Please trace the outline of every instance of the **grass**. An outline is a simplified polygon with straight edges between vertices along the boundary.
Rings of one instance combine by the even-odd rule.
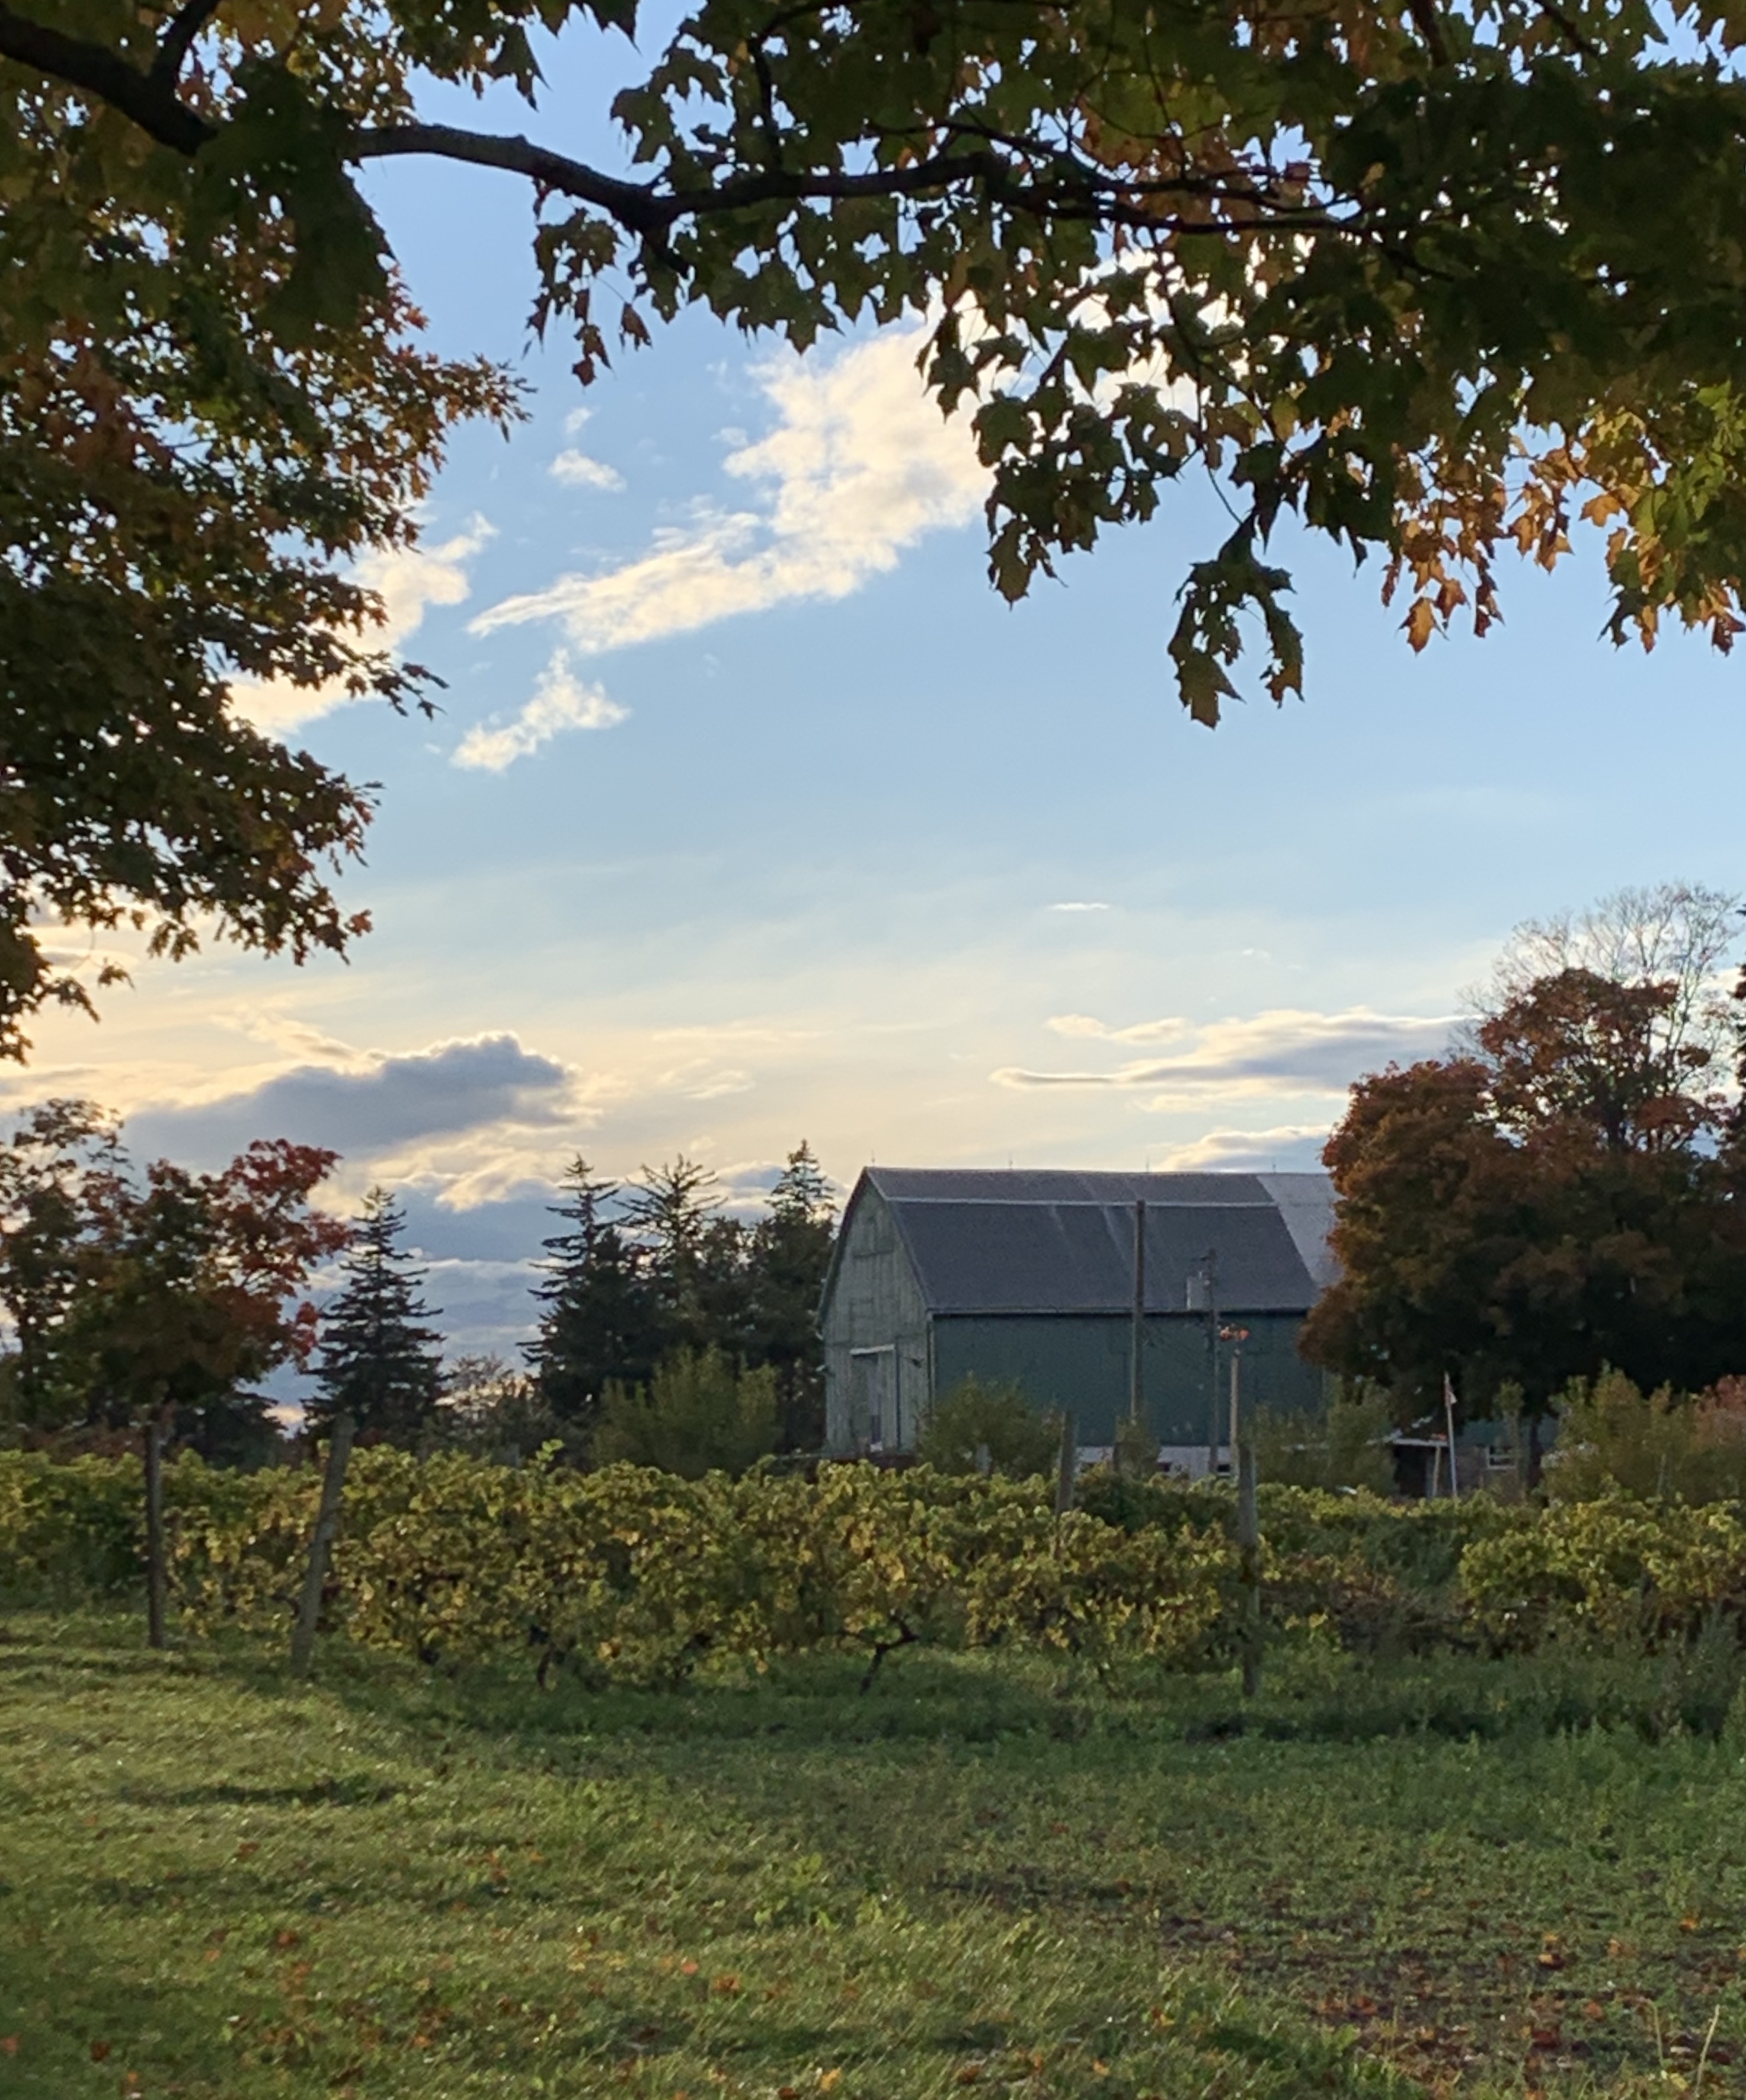
[[[0,2091],[11,2099],[609,2094],[638,2100],[917,2100],[992,2087],[1019,2100],[1282,2100],[1301,2094],[1673,2093],[1746,2092],[1746,1770],[1734,1718],[1714,1740],[1671,1727],[1579,1727],[1583,1682],[1535,1665],[1306,1665],[1281,1673],[1240,1735],[1228,1685],[1136,1678],[1108,1691],[1010,1659],[898,1657],[864,1699],[852,1663],[832,1660],[674,1694],[537,1692],[485,1673],[456,1680],[336,1648],[309,1689],[249,1651],[146,1653],[130,1623],[15,1612],[0,1628]]]

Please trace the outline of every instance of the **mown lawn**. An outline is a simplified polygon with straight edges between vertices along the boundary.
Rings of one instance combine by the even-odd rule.
[[[15,1612],[0,1622],[0,2093],[20,2100],[108,2096],[567,2095],[900,2100],[991,2087],[1016,2096],[1166,2097],[1691,2091],[1733,2093],[1746,2091],[1746,1740],[1547,1727],[1567,1714],[1534,1665],[1445,1663],[1279,1682],[1240,1736],[1229,1686],[1136,1679],[1109,1692],[1041,1665],[982,1657],[897,1658],[864,1698],[848,1661],[665,1694],[533,1690],[328,1652],[315,1688],[297,1689],[247,1651],[147,1654],[130,1623]]]

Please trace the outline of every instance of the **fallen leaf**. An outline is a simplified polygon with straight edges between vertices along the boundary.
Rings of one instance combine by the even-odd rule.
[[[100,2063],[106,2060],[112,2052],[112,2045],[106,2040],[94,2040],[90,2045],[90,2055],[92,2062]]]
[[[981,2076],[983,2067],[981,2062],[970,2062],[960,2067],[955,2075],[955,2081],[960,2086],[968,2086],[977,2082]]]
[[[261,1848],[258,1841],[245,1841],[237,1845],[235,1856],[239,1860],[246,1860],[256,1855]]]
[[[17,2054],[20,2045],[20,2037],[17,2033],[0,2036],[0,2052],[9,2057],[14,2057]]]
[[[692,1976],[699,1973],[699,1965],[695,1960],[687,1959],[680,1963],[680,1972],[686,1976]]]
[[[791,2085],[785,2085],[778,2088],[778,2100],[799,2100],[798,2089]]]
[[[833,2089],[841,2079],[842,2072],[840,2067],[836,2067],[820,2072],[818,2082],[820,2092],[828,2092]]]
[[[275,1935],[272,1944],[276,1949],[284,1950],[300,1944],[301,1936],[295,1930],[286,1928],[281,1930]]]
[[[1606,2018],[1606,2009],[1598,2000],[1591,1999],[1585,2002],[1581,2009],[1583,2016],[1592,2022],[1599,2022]]]
[[[730,1996],[738,1995],[741,1990],[741,1980],[738,1974],[725,1974],[716,1977],[711,1988],[716,1995]]]
[[[1682,1917],[1679,1929],[1685,1933],[1695,1933],[1700,1929],[1701,1922],[1700,1916],[1695,1912],[1689,1912]]]

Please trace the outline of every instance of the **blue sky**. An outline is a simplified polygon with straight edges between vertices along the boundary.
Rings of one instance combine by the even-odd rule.
[[[900,338],[829,344],[803,361],[690,316],[583,394],[561,353],[528,348],[527,197],[509,177],[399,163],[375,177],[376,200],[441,347],[508,358],[530,382],[530,419],[509,441],[465,433],[430,506],[424,558],[383,573],[405,651],[448,681],[434,724],[342,706],[296,723],[293,739],[383,792],[368,862],[346,885],[377,926],[351,962],[294,968],[216,948],[188,965],[140,964],[100,1021],[47,1017],[13,1101],[84,1092],[126,1113],[137,1145],[198,1162],[280,1133],[339,1145],[346,1197],[381,1177],[404,1193],[456,1347],[512,1343],[551,1179],[576,1150],[618,1176],[684,1149],[749,1199],[803,1136],[842,1183],[866,1162],[1308,1165],[1357,1072],[1440,1045],[1460,999],[1515,923],[1626,885],[1673,876],[1746,889],[1736,792],[1746,749],[1740,668],[1677,637],[1647,657],[1601,640],[1606,598],[1594,553],[1560,576],[1506,572],[1504,628],[1411,655],[1376,583],[1328,549],[1285,541],[1308,641],[1307,699],[1279,710],[1254,697],[1210,735],[1181,714],[1163,653],[1185,564],[1217,542],[1224,514],[1201,487],[1008,610],[987,587],[968,443],[919,400]],[[565,121],[582,55],[558,63],[550,113],[508,121],[556,142],[605,152],[602,127]],[[263,719],[288,720],[281,696],[254,695]]]

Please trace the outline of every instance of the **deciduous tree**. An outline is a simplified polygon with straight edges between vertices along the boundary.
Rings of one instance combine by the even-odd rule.
[[[368,804],[355,788],[240,725],[225,696],[232,677],[336,679],[402,698],[412,677],[368,646],[377,604],[348,567],[362,549],[401,542],[454,421],[514,412],[502,374],[431,359],[359,178],[382,159],[460,161],[527,183],[540,327],[570,331],[581,377],[690,304],[804,347],[828,329],[926,315],[925,378],[944,409],[968,417],[990,472],[990,571],[1006,594],[1210,472],[1233,513],[1230,533],[1190,568],[1167,646],[1184,703],[1215,721],[1252,623],[1276,699],[1302,686],[1302,648],[1272,542],[1288,520],[1375,556],[1415,648],[1462,613],[1482,633],[1497,617],[1500,553],[1556,564],[1584,522],[1603,533],[1616,639],[1678,619],[1731,645],[1746,572],[1746,273],[1741,22],[1705,0],[1659,10],[1608,0],[1226,6],[865,0],[852,7],[706,0],[658,39],[648,73],[612,103],[628,165],[593,166],[563,148],[599,110],[553,110],[544,140],[447,121],[430,98],[507,86],[535,105],[539,31],[631,34],[635,0],[6,0],[0,6],[0,438],[4,902],[0,1048],[42,997],[86,995],[46,963],[32,927],[39,906],[99,925],[137,913],[175,953],[209,911],[240,938],[298,951],[350,937],[323,869],[355,849]]]
[[[1308,1317],[1302,1344],[1314,1361],[1391,1388],[1407,1405],[1429,1404],[1449,1372],[1470,1414],[1481,1414],[1504,1384],[1518,1386],[1537,1419],[1572,1379],[1593,1379],[1610,1365],[1644,1386],[1706,1387],[1746,1361],[1746,1253],[1729,1161],[1716,1141],[1722,1113],[1709,1050],[1669,1034],[1674,982],[1625,983],[1573,968],[1524,986],[1476,1026],[1477,1055],[1456,1054],[1361,1079],[1325,1154],[1338,1194],[1334,1245],[1343,1273]]]

